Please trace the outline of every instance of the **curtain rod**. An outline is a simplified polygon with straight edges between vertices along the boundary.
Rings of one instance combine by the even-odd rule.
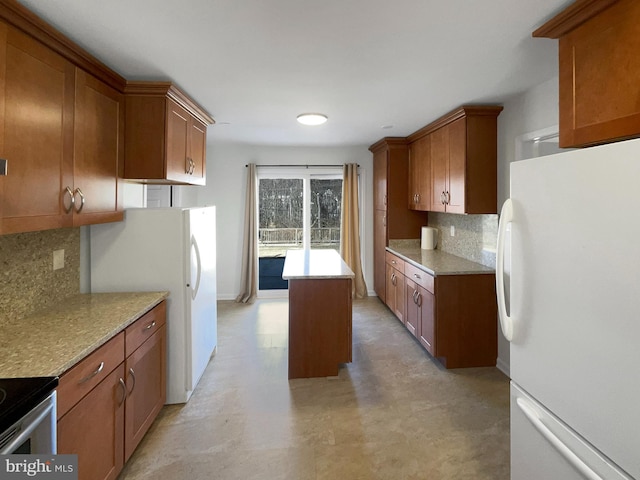
[[[312,165],[305,164],[291,164],[285,165],[279,164],[281,165],[271,164],[256,164],[256,168],[261,167],[261,168],[266,167],[277,167],[281,168],[288,167],[303,167],[307,168],[322,167],[343,167],[344,164],[315,164],[317,165],[311,164]],[[358,163],[356,167],[361,167]],[[247,163],[244,167],[248,167]]]

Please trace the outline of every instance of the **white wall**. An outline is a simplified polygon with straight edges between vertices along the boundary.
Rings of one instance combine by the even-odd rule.
[[[558,78],[555,77],[519,95],[513,97],[504,103],[504,109],[498,118],[498,212],[505,199],[509,197],[509,164],[515,160],[516,138],[521,135],[559,124],[558,91]],[[510,361],[509,354],[509,344],[500,332],[498,346],[498,367],[508,374]]]
[[[198,205],[216,205],[218,233],[217,237],[218,255],[218,299],[233,299],[238,295],[240,288],[241,250],[242,246],[247,163],[287,165],[299,165],[359,163],[360,169],[363,204],[360,212],[364,217],[364,228],[362,244],[364,261],[363,268],[368,289],[373,293],[373,179],[372,156],[366,146],[352,147],[282,147],[208,143],[207,148],[207,187],[198,187]]]

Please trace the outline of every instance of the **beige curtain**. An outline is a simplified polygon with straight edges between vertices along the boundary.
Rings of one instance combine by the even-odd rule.
[[[247,186],[245,204],[244,238],[243,242],[242,259],[241,286],[241,292],[236,299],[236,302],[249,303],[253,303],[257,296],[258,272],[258,233],[257,196],[257,177],[255,164],[249,164],[247,167]]]
[[[352,287],[352,293],[355,298],[363,298],[367,296],[367,289],[362,271],[359,224],[358,183],[358,179],[357,164],[344,164],[343,171],[342,208],[341,223],[341,229],[340,252],[343,259],[355,274],[355,276]]]

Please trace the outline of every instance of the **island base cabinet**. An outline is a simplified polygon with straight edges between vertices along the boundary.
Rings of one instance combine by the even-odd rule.
[[[78,479],[83,480],[109,480],[116,479],[123,466],[124,428],[125,405],[124,366],[121,364],[57,422],[57,454],[78,454]]]
[[[307,279],[289,280],[289,379],[334,376],[338,374],[339,364],[352,362],[352,280],[348,278],[331,278],[329,279]]]

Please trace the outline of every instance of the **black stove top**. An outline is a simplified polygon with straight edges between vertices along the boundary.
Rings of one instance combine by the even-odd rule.
[[[51,391],[58,385],[58,377],[34,377],[30,378],[20,378],[0,379],[0,435],[12,425],[19,420],[48,396]]]

